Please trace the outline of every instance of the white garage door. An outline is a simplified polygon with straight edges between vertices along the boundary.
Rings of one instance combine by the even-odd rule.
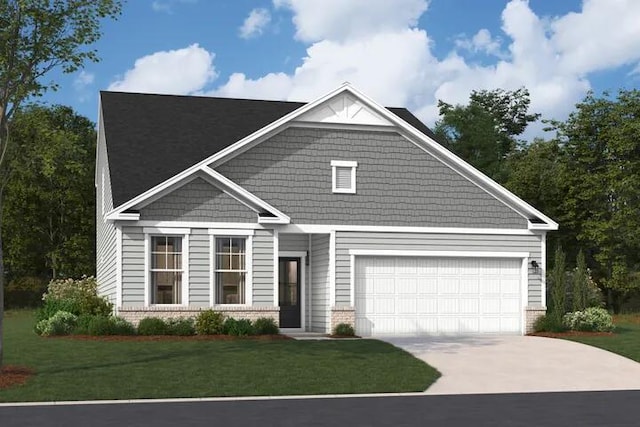
[[[521,330],[521,259],[448,258],[414,257],[358,257],[356,259],[355,279],[356,333],[362,336],[385,335],[510,333],[520,334]]]

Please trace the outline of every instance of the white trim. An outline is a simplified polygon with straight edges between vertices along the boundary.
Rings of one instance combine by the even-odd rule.
[[[314,122],[292,121],[285,126],[288,128],[304,128],[340,130],[359,131],[368,131],[389,133],[394,129],[394,125],[374,125],[370,124],[366,125],[360,124],[320,122]]]
[[[283,257],[300,258],[300,263],[301,267],[300,272],[301,281],[300,285],[301,293],[299,297],[301,306],[300,309],[301,326],[298,328],[305,332],[306,324],[306,304],[305,300],[306,296],[306,289],[305,291],[306,283],[306,265],[307,253],[304,251],[280,251],[278,257],[278,258]],[[291,328],[294,329],[299,329],[297,328]]]
[[[349,167],[353,168],[358,166],[358,162],[356,161],[347,161],[335,160],[331,160],[331,166],[334,167]]]
[[[312,235],[307,233],[308,241],[307,252],[309,257],[308,262],[309,266],[308,279],[309,300],[308,309],[308,323],[311,327],[308,329],[312,330],[313,314],[313,267],[312,244]]]
[[[279,307],[279,233],[277,229],[273,229],[273,293],[274,307]]]
[[[383,232],[422,233],[461,234],[503,235],[533,235],[538,234],[526,229],[503,229],[481,228],[464,228],[442,227],[420,227],[398,226],[381,226],[359,225],[334,225],[312,224],[288,224],[279,228],[284,233],[298,233],[321,234],[326,234],[332,231],[350,232]]]
[[[558,228],[554,229],[551,225],[544,223],[546,224],[532,223],[532,222],[528,220],[528,229],[531,230],[545,230],[543,231],[550,230],[554,230]]]
[[[194,228],[230,229],[245,229],[249,230],[256,229],[264,229],[264,227],[254,223],[244,223],[206,222],[184,221],[164,221],[142,220],[134,224],[126,224],[145,227],[156,227],[160,228],[165,227]]]
[[[105,215],[104,219],[108,221],[135,221],[139,220],[141,214],[137,213],[129,213],[119,212],[113,213],[113,211]]]
[[[540,267],[538,271],[541,276],[541,306],[546,308],[546,260],[547,256],[546,251],[546,233],[541,233],[541,258]]]
[[[349,255],[360,256],[390,256],[421,257],[433,257],[478,258],[527,258],[530,256],[529,252],[505,252],[483,251],[433,251],[411,250],[380,250],[358,249],[349,249]]]
[[[523,257],[521,265],[521,291],[520,289],[521,297],[521,306],[520,327],[520,331],[522,335],[526,335],[526,317],[527,313],[526,308],[528,304],[528,271],[529,257]]]
[[[183,250],[182,259],[182,301],[180,305],[187,306],[189,305],[189,290],[190,286],[189,265],[190,241],[189,237],[189,233],[184,233],[182,245]]]
[[[145,233],[144,250],[144,307],[149,307],[151,298],[150,293],[150,261],[151,235]]]
[[[245,282],[245,303],[250,306],[254,305],[253,304],[253,234],[246,236],[245,255],[245,267],[246,271]]]
[[[122,239],[122,230],[120,226],[115,226],[116,236],[116,308],[115,306],[116,313],[122,306],[122,296],[123,292],[122,285]]]
[[[329,316],[331,313],[331,309],[335,306],[336,292],[336,234],[335,230],[330,231],[329,254],[329,302],[328,306],[329,310]],[[329,325],[330,323],[330,317],[329,319]]]
[[[168,227],[144,227],[142,231],[146,234],[160,234],[164,235],[168,234],[183,235],[187,235],[191,233],[190,228]]]
[[[209,228],[207,233],[210,235],[214,235],[222,237],[227,235],[235,237],[236,236],[252,236],[255,234],[255,230],[251,229],[243,229]]]
[[[215,303],[215,287],[214,285],[215,281],[214,277],[215,273],[215,236],[211,234],[209,236],[209,254],[208,258],[209,264],[209,307],[214,307]]]
[[[355,308],[355,256],[354,254],[350,254],[350,306]]]

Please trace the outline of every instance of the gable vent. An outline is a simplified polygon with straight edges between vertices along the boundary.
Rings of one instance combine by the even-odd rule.
[[[352,174],[352,168],[348,167],[336,167],[336,188],[339,189],[347,190],[352,188],[351,176]]]

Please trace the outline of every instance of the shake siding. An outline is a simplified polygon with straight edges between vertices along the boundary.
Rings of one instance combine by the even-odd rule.
[[[256,230],[253,239],[253,305],[258,306],[273,306],[274,299],[273,290],[274,285],[273,270],[273,264],[274,260],[273,251],[273,230]]]
[[[123,227],[122,240],[123,245],[122,252],[123,257],[122,264],[122,301],[124,307],[139,307],[144,305],[144,295],[145,255],[145,236],[141,227]]]
[[[541,266],[541,239],[539,235],[469,235],[457,234],[453,235],[439,234],[348,232],[336,232],[336,306],[350,306],[350,249],[389,250],[450,251],[507,252],[530,252],[529,262],[536,260]],[[532,306],[541,305],[541,281],[542,271],[535,272],[529,268],[528,283],[528,305]]]
[[[435,158],[395,132],[300,128],[289,128],[217,167],[218,172],[290,216],[293,223],[312,224],[330,224],[494,228],[519,229],[528,226],[525,218]],[[356,194],[332,194],[332,160],[356,161]]]
[[[209,235],[207,229],[192,229],[189,239],[189,279],[188,283],[189,289],[189,306],[208,307],[210,304],[210,261],[212,257],[210,256]]]
[[[312,311],[311,330],[318,332],[325,332],[329,331],[329,281],[329,248],[330,238],[328,234],[324,235],[312,235],[311,252],[311,305]]]
[[[96,169],[96,178],[97,182],[96,195],[96,275],[98,286],[98,294],[107,298],[111,302],[116,306],[117,294],[116,287],[117,283],[116,252],[116,229],[115,224],[104,221],[104,214],[113,209],[113,204],[110,175],[105,140],[104,129],[101,113],[97,145],[98,155],[97,154],[98,162]],[[104,213],[103,210],[103,203],[102,196],[104,192]],[[102,187],[103,183],[102,176],[104,172],[104,188]]]
[[[170,221],[199,221],[222,222],[257,222],[257,213],[211,184],[200,178],[196,178],[165,196],[140,209],[140,220]]]

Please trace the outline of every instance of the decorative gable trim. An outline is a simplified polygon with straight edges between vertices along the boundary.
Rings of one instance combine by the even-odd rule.
[[[365,125],[392,127],[393,123],[386,119],[348,92],[345,92],[318,105],[315,108],[296,118],[295,121],[302,122]]]

